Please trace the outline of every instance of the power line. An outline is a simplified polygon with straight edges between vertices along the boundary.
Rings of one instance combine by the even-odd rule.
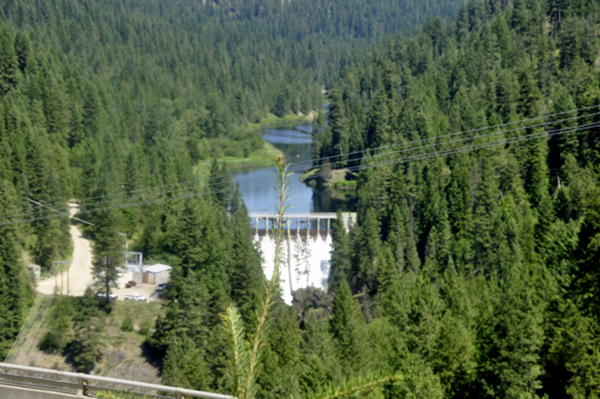
[[[402,153],[436,147],[444,145],[472,140],[476,140],[482,138],[502,134],[509,133],[515,131],[534,128],[537,127],[546,126],[554,122],[547,122],[547,123],[535,125],[519,128],[502,131],[494,132],[482,135],[443,142],[431,144],[424,146],[377,154],[370,155],[355,159],[351,159],[330,163],[330,165],[334,165],[343,163],[361,161],[365,159],[375,158],[376,157]],[[596,127],[592,125],[596,122],[594,122],[577,126],[581,128],[588,127]],[[593,115],[600,115],[600,111],[599,113]],[[516,136],[520,138],[525,136]]]
[[[361,165],[349,168],[349,170],[362,170],[377,167],[422,160],[442,156],[449,155],[496,146],[515,143],[525,141],[585,130],[591,127],[600,127],[600,121],[590,126],[559,129],[553,133],[543,132],[513,138],[509,138],[492,142],[462,147],[409,157],[384,161],[375,164]],[[192,193],[182,196],[167,198],[161,198],[142,202],[116,205],[116,206],[85,210],[80,211],[79,213],[93,213],[117,209],[154,204],[171,201],[221,193],[235,191],[234,187],[229,189],[217,190],[199,193]],[[56,215],[50,216],[28,219],[0,223],[0,226],[5,225],[57,218],[62,216]],[[326,172],[321,172],[313,176],[323,176]],[[250,186],[261,186],[262,184],[256,184]]]
[[[425,146],[418,147],[392,152],[377,154],[366,157],[358,158],[353,162],[373,158],[409,151],[415,151],[447,144],[451,143],[462,142],[468,140],[475,140],[478,138],[495,135],[503,133],[502,131],[498,132],[495,132],[484,135],[462,139],[441,143],[432,144]],[[152,196],[170,194],[188,190],[189,188],[177,189],[179,190],[161,191],[133,197],[103,201],[99,201],[89,204],[85,204],[88,206],[98,206],[99,204],[130,200],[138,198],[143,198],[147,196]],[[11,215],[0,218],[0,220],[5,219],[14,218],[18,216],[25,216],[44,213],[47,211],[40,211],[19,215]],[[592,128],[597,126],[593,123],[587,123],[589,124],[580,125],[576,127],[579,130],[586,128]],[[539,126],[548,125],[547,124],[533,125],[526,128],[540,127]],[[252,187],[257,185],[246,185],[242,184],[241,187]],[[41,218],[35,218],[35,220],[43,220],[48,218],[46,216]],[[522,130],[522,128],[518,129],[512,129],[506,132],[518,130]],[[212,186],[217,185],[222,183],[217,183],[210,185]],[[207,186],[197,187],[200,188],[204,188]],[[556,131],[560,131],[563,129],[558,129]],[[550,134],[555,131],[549,131]],[[517,136],[521,138],[526,136]],[[177,184],[171,185],[176,186]]]
[[[320,158],[317,160],[324,160],[343,156],[363,153],[368,151],[377,150],[418,143],[425,141],[436,140],[442,138],[446,138],[464,134],[487,130],[503,126],[508,126],[547,118],[568,113],[591,109],[600,107],[600,103],[599,105],[591,106],[553,114],[549,114],[533,118],[530,118],[512,122],[485,127],[443,135],[422,139],[401,143],[399,143],[358,151],[351,152],[343,154],[339,154]],[[598,113],[588,114],[560,120],[552,121],[537,126],[562,122],[598,115],[600,114],[600,112]],[[516,130],[529,129],[534,126],[526,126],[515,129]]]
[[[600,107],[600,103],[599,105],[590,106],[557,113],[500,124],[438,136],[372,148],[329,156],[296,163],[291,163],[290,166],[291,171],[300,171],[294,167],[306,164],[307,165],[324,160],[359,154],[390,148],[414,144],[482,131],[504,126],[508,126],[544,119],[555,116],[592,109]],[[194,179],[189,181],[145,188],[122,192],[96,196],[79,199],[80,203],[94,199],[120,196],[164,188],[200,183],[205,180]],[[540,124],[520,127],[491,133],[486,135],[476,136],[479,137],[516,131],[538,127],[600,115],[600,112],[551,121]],[[237,173],[209,177],[205,181],[234,177]],[[24,208],[8,210],[0,212],[0,216],[5,213],[16,212],[24,210],[37,209],[33,207],[27,207]],[[399,151],[397,152],[403,152],[426,148],[424,147],[417,147]],[[202,186],[207,187],[221,184],[222,183],[219,182]],[[62,205],[64,203],[47,204],[46,206]],[[346,162],[348,161],[338,161],[331,164],[333,165]],[[367,157],[361,157],[350,161],[354,162]],[[446,144],[444,143],[440,143],[429,146],[436,146]],[[467,139],[473,139],[476,137],[471,137]],[[174,192],[179,191],[183,190],[175,190]]]
[[[545,126],[555,122],[546,122],[546,123],[517,128],[503,131],[494,132],[478,136],[459,139],[440,143],[436,143],[423,146],[405,149],[396,151],[365,156],[354,160],[348,160],[351,162],[355,162],[373,158],[412,151],[416,151],[440,146],[449,144],[462,142],[470,140],[476,140],[480,138],[492,136],[511,132]],[[156,193],[156,195],[167,194],[179,192],[186,190],[187,189],[181,189],[177,190],[174,190]],[[119,200],[113,200],[101,201],[90,204],[90,206],[97,206],[98,204],[115,202]],[[593,123],[590,123],[577,126],[580,128],[586,128],[595,127]],[[568,118],[563,120],[557,121],[555,123],[572,120],[577,118]],[[349,161],[338,161],[329,165],[333,165],[347,162]],[[140,196],[127,198],[130,199],[141,198],[145,196]],[[222,183],[217,183],[210,185],[212,186],[217,185]],[[600,115],[600,112],[596,113],[591,115]],[[429,140],[429,139],[420,140],[420,142]],[[293,169],[290,171],[298,171]],[[298,164],[291,164],[292,166]],[[550,133],[555,131],[549,131]]]
[[[536,139],[541,139],[546,137],[550,137],[562,134],[576,132],[583,130],[575,127],[548,134],[547,132],[531,134],[532,135],[515,137],[488,143],[484,143],[465,147],[447,150],[405,158],[398,160],[391,160],[363,166],[363,165],[352,167],[358,170],[367,169],[373,167],[383,166],[422,160],[447,155],[453,155],[459,153],[482,149],[507,144],[511,144]],[[600,122],[597,122],[593,127],[600,127]]]
[[[49,209],[49,210],[76,220],[92,226],[94,226],[94,224],[90,222],[86,221],[70,215],[71,214],[66,214],[55,209],[47,207],[46,205],[40,203],[29,198],[27,198],[27,200],[41,207],[44,207]]]

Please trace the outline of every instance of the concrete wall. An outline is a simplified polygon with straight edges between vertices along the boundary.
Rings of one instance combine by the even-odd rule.
[[[155,276],[155,284],[166,283],[168,283],[170,280],[170,271],[163,271],[165,272],[157,273]]]
[[[133,272],[132,277],[133,281],[134,281],[139,284],[141,284],[143,281],[143,272],[139,271],[135,272]]]
[[[0,385],[0,398],[5,399],[61,399],[82,398],[82,396],[73,395],[64,393],[53,392],[28,388],[6,385]]]
[[[160,273],[138,272],[134,272],[132,276],[133,280],[140,284],[144,283],[157,285],[161,283],[168,283],[170,280],[170,271],[165,271]]]

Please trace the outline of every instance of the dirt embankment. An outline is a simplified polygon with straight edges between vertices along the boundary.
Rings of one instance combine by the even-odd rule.
[[[145,344],[146,337],[139,332],[145,324],[153,326],[157,316],[160,312],[160,304],[156,302],[150,303],[125,301],[117,303],[115,308],[111,314],[107,316],[105,328],[102,339],[102,357],[90,374],[157,384],[161,384],[160,369],[160,359],[154,359]],[[59,353],[55,354],[48,354],[38,349],[37,343],[52,325],[47,313],[42,326],[33,338],[36,343],[25,356],[20,364],[30,366],[74,372],[75,368],[68,362],[66,357]],[[127,314],[132,317],[134,324],[134,331],[122,331],[121,326]]]

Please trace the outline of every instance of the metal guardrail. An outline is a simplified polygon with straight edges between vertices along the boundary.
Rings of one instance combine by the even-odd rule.
[[[68,391],[80,397],[87,396],[92,396],[94,392],[103,391],[123,391],[141,397],[163,397],[165,396],[140,393],[132,391],[132,388],[141,388],[169,394],[175,394],[176,399],[197,398],[224,399],[235,399],[234,397],[220,394],[173,387],[139,382],[91,375],[32,367],[4,363],[0,363],[0,384],[24,386],[31,388],[37,389],[51,390],[63,392]],[[40,374],[50,377],[55,379],[41,378],[10,373],[17,371]],[[90,382],[106,383],[119,386],[107,388],[91,385]],[[71,378],[77,382],[59,381],[56,378],[62,377]]]

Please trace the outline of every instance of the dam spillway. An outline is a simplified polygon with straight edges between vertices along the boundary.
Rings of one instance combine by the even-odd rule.
[[[288,213],[283,220],[283,230],[280,277],[280,286],[284,301],[290,305],[292,301],[292,291],[310,286],[318,287],[326,291],[330,268],[333,219],[337,218],[337,213]],[[254,240],[261,250],[262,254],[262,266],[266,277],[270,280],[274,267],[275,245],[274,235],[277,225],[277,215],[265,213],[250,213],[251,223],[255,233]],[[356,222],[356,213],[341,213],[346,230]]]

